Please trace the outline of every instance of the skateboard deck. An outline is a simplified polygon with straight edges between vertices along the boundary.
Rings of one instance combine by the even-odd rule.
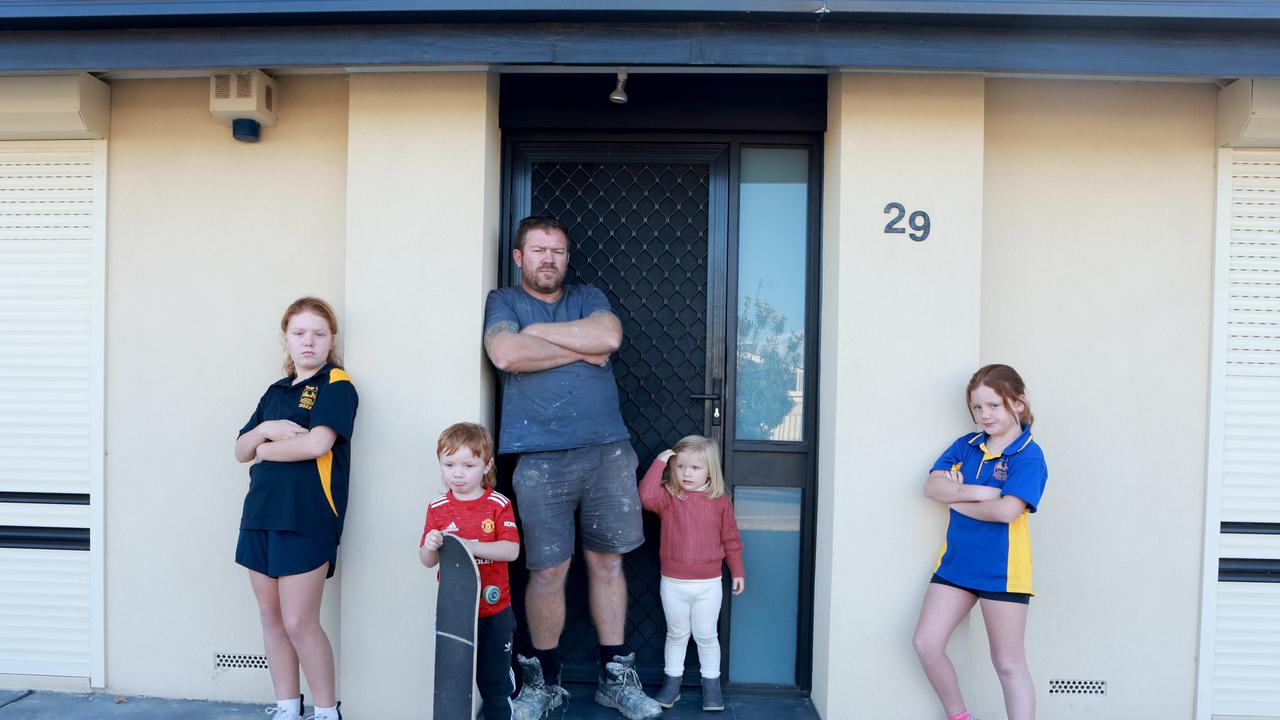
[[[475,676],[477,620],[480,586],[479,574],[474,558],[464,542],[455,536],[446,534],[438,555],[440,572],[436,611],[433,720],[473,720],[473,685]]]

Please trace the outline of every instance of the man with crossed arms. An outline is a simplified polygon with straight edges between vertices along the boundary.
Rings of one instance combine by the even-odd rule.
[[[520,453],[513,479],[522,524],[529,577],[525,608],[534,657],[518,656],[525,682],[513,703],[515,720],[536,720],[563,703],[569,694],[560,686],[558,645],[565,621],[565,583],[574,548],[574,512],[579,511],[588,579],[589,604],[599,641],[600,675],[595,697],[597,703],[617,709],[629,720],[654,720],[662,715],[661,705],[644,694],[634,668],[635,654],[625,643],[627,592],[622,555],[642,544],[644,537],[636,480],[637,461],[619,410],[617,387],[608,357],[622,345],[622,327],[601,290],[587,285],[563,285],[570,255],[569,230],[555,218],[534,216],[522,220],[515,235],[513,258],[520,271],[520,285],[491,291],[486,302],[484,346],[504,385],[498,453]]]

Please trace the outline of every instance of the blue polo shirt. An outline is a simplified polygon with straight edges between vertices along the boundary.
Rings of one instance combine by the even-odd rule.
[[[243,507],[240,529],[289,531],[339,541],[347,504],[350,466],[350,443],[359,396],[344,369],[328,364],[308,379],[295,384],[291,377],[282,378],[267,388],[249,420],[240,431],[241,436],[264,421],[288,419],[307,429],[325,425],[334,431],[337,437],[331,450],[313,460],[286,462],[262,461],[250,467],[250,485]]]
[[[580,361],[537,372],[515,373],[500,372],[502,387],[502,412],[498,453],[521,453],[570,449],[630,439],[620,413],[617,386],[611,360],[603,367]],[[514,322],[520,329],[532,324],[563,322],[583,319],[601,311],[612,311],[609,302],[601,291],[591,285],[563,285],[564,293],[552,304],[535,298],[518,286],[492,290],[486,301],[484,325],[486,329],[501,321]]]
[[[970,433],[955,440],[932,466],[931,470],[959,470],[965,484],[982,485],[1000,488],[1001,496],[1012,495],[1024,501],[1028,508],[1010,524],[972,519],[951,509],[945,544],[940,552],[935,571],[940,577],[959,586],[977,590],[1034,594],[1032,588],[1032,560],[1028,520],[1030,514],[1036,511],[1047,481],[1047,467],[1042,450],[1033,439],[1029,428],[1024,428],[1022,434],[1001,453],[992,454],[986,450],[986,432]]]

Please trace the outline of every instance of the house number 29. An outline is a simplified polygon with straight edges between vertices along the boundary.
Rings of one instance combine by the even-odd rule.
[[[885,234],[902,234],[907,233],[907,228],[899,226],[905,217],[909,226],[913,232],[908,235],[914,241],[924,241],[929,237],[931,223],[929,214],[925,211],[921,210],[914,211],[908,216],[903,204],[896,202],[889,202],[884,209],[884,214],[890,215],[890,219],[886,224],[884,230]]]

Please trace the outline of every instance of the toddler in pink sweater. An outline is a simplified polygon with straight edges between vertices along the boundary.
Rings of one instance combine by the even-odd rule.
[[[660,565],[661,569],[660,595],[667,625],[664,659],[665,682],[655,699],[668,709],[679,699],[686,651],[690,634],[697,644],[703,691],[702,710],[724,710],[724,703],[719,681],[720,655],[717,628],[722,598],[722,566],[727,562],[732,580],[732,591],[736,596],[746,588],[742,548],[731,499],[726,493],[717,444],[704,436],[692,435],[681,439],[673,449],[661,452],[641,481],[639,492],[643,507],[661,517]]]

